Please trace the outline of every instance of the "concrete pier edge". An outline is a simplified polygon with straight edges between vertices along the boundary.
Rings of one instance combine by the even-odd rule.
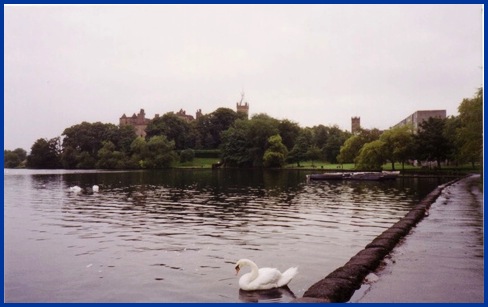
[[[338,268],[321,280],[312,285],[304,294],[303,297],[293,300],[292,303],[337,303],[348,302],[356,290],[360,288],[366,276],[370,273],[375,271],[381,263],[385,256],[389,254],[402,238],[406,236],[414,226],[424,218],[430,207],[435,201],[446,187],[464,178],[463,176],[437,187],[426,196],[416,205],[402,218],[378,236],[362,250],[354,256],[343,266]]]

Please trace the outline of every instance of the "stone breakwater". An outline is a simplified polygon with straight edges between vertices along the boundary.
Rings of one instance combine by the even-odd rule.
[[[313,285],[305,292],[302,298],[297,298],[292,302],[304,302],[333,303],[348,302],[356,290],[360,288],[366,276],[376,270],[386,255],[390,253],[400,240],[409,233],[412,228],[426,216],[431,205],[438,197],[444,188],[459,180],[457,179],[437,187],[425,197],[408,213],[400,220],[377,237],[362,250],[354,256],[343,266],[332,272],[324,278]]]

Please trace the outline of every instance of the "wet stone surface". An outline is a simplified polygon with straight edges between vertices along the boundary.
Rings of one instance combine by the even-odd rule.
[[[365,284],[355,292],[350,301],[355,302],[484,302],[483,213],[483,194],[479,176],[474,175],[459,181],[445,188],[430,208],[429,213],[393,250],[389,262],[376,272],[379,276],[379,280],[371,284]]]

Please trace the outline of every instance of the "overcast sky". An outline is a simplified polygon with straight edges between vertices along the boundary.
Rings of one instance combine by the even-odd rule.
[[[59,137],[65,128],[87,121],[117,124],[121,114],[131,115],[144,108],[148,117],[182,109],[193,116],[198,108],[208,114],[220,107],[235,108],[243,90],[250,105],[250,114],[265,113],[277,119],[289,119],[304,127],[338,125],[341,129],[350,131],[351,116],[359,116],[363,128],[387,129],[417,110],[446,109],[448,116],[455,115],[462,99],[472,97],[483,82],[482,5],[82,5],[48,6],[23,5],[4,7],[4,121],[4,148],[12,150],[19,147],[29,150],[37,139]]]

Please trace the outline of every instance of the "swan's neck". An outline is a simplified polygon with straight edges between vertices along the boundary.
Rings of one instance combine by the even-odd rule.
[[[259,268],[258,267],[253,261],[249,260],[247,260],[246,263],[248,265],[251,267],[251,272],[250,281],[252,281],[258,277],[258,272]]]

